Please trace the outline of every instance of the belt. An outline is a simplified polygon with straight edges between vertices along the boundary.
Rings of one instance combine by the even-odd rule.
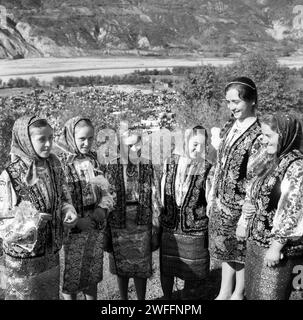
[[[83,207],[83,211],[87,211],[92,210],[96,208],[96,204],[91,204],[93,205],[88,205]]]
[[[139,202],[135,200],[127,200],[126,203],[127,206],[130,206],[139,205]]]

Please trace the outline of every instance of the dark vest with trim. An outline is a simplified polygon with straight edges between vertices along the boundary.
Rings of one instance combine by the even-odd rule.
[[[206,214],[206,208],[207,204],[205,191],[207,176],[211,168],[211,164],[205,160],[205,164],[197,174],[192,176],[187,193],[181,207],[178,207],[176,203],[175,190],[175,184],[179,158],[179,156],[174,156],[167,162],[166,173],[166,179],[164,189],[164,208],[162,212],[160,221],[162,226],[171,229],[177,229],[180,223],[181,228],[183,232],[203,232],[207,233],[208,227],[208,218]]]
[[[102,169],[105,173],[105,175],[111,185],[112,191],[116,195],[116,199],[113,211],[109,215],[109,225],[116,228],[125,228],[126,224],[126,200],[124,179],[123,170],[123,164],[120,163],[120,159],[118,158],[115,163],[110,163],[105,166],[102,166]],[[152,223],[152,187],[154,172],[153,166],[150,161],[140,161],[139,166],[139,198],[137,206],[138,211],[137,218],[137,225],[148,225]]]
[[[61,210],[62,206],[62,186],[60,182],[65,177],[59,161],[56,157],[52,157],[52,165],[49,165],[50,174],[53,182],[52,186],[53,190],[53,196],[51,200],[52,204],[52,208],[47,208],[43,195],[36,185],[31,186],[27,186],[23,181],[28,168],[26,164],[20,159],[17,160],[9,165],[6,170],[9,175],[11,182],[17,198],[16,206],[22,201],[30,201],[36,209],[40,212],[52,214],[52,221],[47,222],[45,226],[38,229],[37,242],[32,252],[28,252],[18,247],[7,247],[4,243],[4,249],[5,253],[13,257],[20,258],[26,258],[41,257],[48,253],[56,253],[61,249],[63,240],[63,229],[62,214]]]

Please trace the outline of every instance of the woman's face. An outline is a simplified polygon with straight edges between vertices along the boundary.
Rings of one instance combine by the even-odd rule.
[[[265,145],[266,143],[267,149],[267,153],[269,154],[273,154],[277,153],[278,149],[279,138],[279,134],[271,129],[269,125],[264,123],[262,123],[261,126],[261,128],[263,136],[263,141]]]
[[[49,157],[51,151],[53,140],[53,131],[51,127],[49,126],[45,126],[47,127],[35,128],[30,128],[30,136],[32,144],[33,147],[36,153],[40,158],[44,158],[44,159]]]
[[[79,127],[76,126],[75,131],[75,142],[78,149],[81,154],[88,154],[90,151],[93,143],[94,135],[94,130],[93,128],[89,126]]]
[[[237,89],[233,88],[230,88],[226,93],[226,100],[227,106],[235,118],[235,119],[239,120],[243,120],[246,118],[254,115],[253,108],[253,102],[247,102],[243,100],[239,97],[239,93]]]
[[[191,137],[188,142],[188,147],[189,157],[193,159],[202,158],[205,154],[205,136],[206,135],[198,134]]]
[[[130,152],[137,153],[141,148],[140,137],[138,134],[130,132],[127,132],[123,134],[122,138],[122,142],[125,148],[125,152],[127,150],[128,154]]]

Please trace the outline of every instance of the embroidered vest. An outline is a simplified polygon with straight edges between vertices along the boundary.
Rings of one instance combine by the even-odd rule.
[[[6,245],[4,248],[5,253],[11,256],[19,258],[28,258],[44,256],[47,253],[54,253],[60,250],[63,242],[63,225],[61,215],[61,210],[62,204],[61,200],[62,190],[62,186],[60,182],[63,178],[63,172],[59,160],[54,156],[52,165],[49,165],[50,174],[54,183],[53,184],[53,191],[52,208],[47,208],[44,198],[44,196],[36,185],[28,186],[22,181],[28,169],[25,163],[20,159],[10,164],[6,169],[7,173],[8,173],[17,198],[16,206],[22,201],[30,201],[39,212],[48,213],[52,214],[52,221],[47,222],[45,226],[38,229],[37,242],[32,252],[28,252],[19,248],[7,247]]]
[[[302,159],[302,155],[296,150],[287,154],[280,162],[273,172],[269,174],[264,178],[257,179],[254,183],[252,191],[254,196],[252,200],[257,209],[257,213],[254,216],[249,224],[249,234],[248,239],[252,240],[261,246],[269,247],[273,235],[271,231],[273,227],[273,220],[281,195],[281,184],[287,170],[293,162],[299,159]],[[290,241],[284,246],[283,251],[288,253],[289,256],[297,253],[295,252],[303,252],[303,247],[302,238],[297,241]]]
[[[182,231],[187,232],[207,232],[208,228],[208,218],[206,215],[206,207],[207,205],[205,193],[205,189],[207,176],[211,168],[211,164],[205,161],[205,164],[197,174],[192,176],[187,193],[181,207],[178,207],[176,203],[175,190],[175,184],[179,158],[179,156],[173,156],[167,165],[166,172],[166,179],[164,189],[164,209],[161,214],[161,225],[170,229],[177,229],[180,222]]]
[[[247,173],[247,166],[252,147],[255,141],[261,133],[260,123],[257,121],[237,139],[228,150],[224,149],[224,140],[221,144],[218,152],[218,156],[214,178],[215,188],[215,194],[222,204],[232,209],[241,210],[246,191]],[[226,156],[226,161],[222,165],[222,158]]]
[[[57,155],[61,162],[63,167],[71,196],[74,208],[76,209],[78,215],[82,217],[84,216],[83,192],[85,188],[85,182],[81,180],[75,167],[73,163],[69,164],[67,161],[68,157],[66,153],[60,153]],[[91,151],[89,159],[93,163],[94,168],[99,169],[99,162],[98,164],[96,153],[92,152]],[[73,230],[77,230],[76,226]],[[100,173],[95,173],[96,176]],[[102,195],[97,195],[100,196]]]
[[[117,159],[117,163],[110,163],[106,165],[106,168],[102,169],[106,172],[106,176],[111,186],[112,190],[116,195],[116,199],[113,211],[110,214],[109,219],[109,223],[112,227],[119,228],[125,228],[126,224],[126,200],[124,179],[123,172],[123,165],[121,164],[119,159]],[[149,225],[152,221],[152,193],[153,171],[153,167],[151,162],[147,163],[141,161],[139,165],[139,200],[137,205],[138,209],[137,222],[138,225]]]

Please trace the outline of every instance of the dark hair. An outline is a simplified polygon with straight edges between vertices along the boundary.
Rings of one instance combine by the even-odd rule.
[[[244,101],[249,102],[254,102],[256,106],[258,102],[258,97],[256,85],[255,85],[254,81],[247,77],[239,77],[235,78],[227,84],[224,91],[225,93],[232,88],[237,89],[240,98]]]
[[[90,127],[93,129],[94,129],[94,125],[92,123],[90,119],[82,119],[76,123],[75,128],[75,129],[77,128],[81,128],[89,126]]]
[[[208,138],[208,134],[206,129],[201,125],[198,125],[192,128],[192,132],[191,136],[194,136],[198,134],[199,132],[200,134],[202,129],[203,130],[205,138],[205,140],[206,142]]]

